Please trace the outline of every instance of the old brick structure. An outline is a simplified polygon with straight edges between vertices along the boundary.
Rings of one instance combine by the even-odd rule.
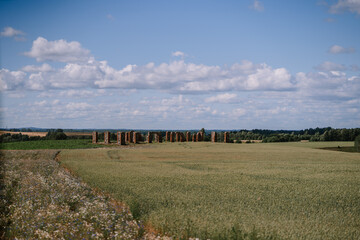
[[[104,131],[104,143],[106,144],[110,144],[110,132],[106,131],[105,133]]]
[[[162,143],[162,137],[161,132],[157,132],[153,134],[155,134],[155,141],[159,143]]]
[[[174,142],[174,141],[175,135],[174,137],[175,133],[173,132],[171,132],[170,135],[170,142]]]
[[[225,143],[229,143],[230,139],[229,138],[229,132],[224,132],[224,141]]]
[[[137,132],[132,132],[132,141],[134,144],[138,143],[139,137],[138,135],[140,134]]]
[[[117,132],[117,144],[121,145],[125,145],[125,133],[123,132]]]
[[[170,140],[170,132],[166,131],[165,141],[169,142]]]
[[[211,135],[211,142],[217,142],[217,133],[216,132],[212,132]]]
[[[202,133],[198,132],[196,135],[196,141],[198,142],[202,141]]]
[[[190,132],[186,132],[186,140],[187,142],[191,141],[191,136]]]
[[[186,140],[185,136],[183,132],[180,132],[180,142],[185,142]]]
[[[92,134],[92,143],[97,143],[98,141],[98,132],[94,131]]]
[[[192,141],[195,142],[196,142],[196,133],[193,133],[192,136]]]
[[[147,142],[149,143],[153,143],[152,142],[153,135],[152,137],[152,132],[148,132],[147,138]]]

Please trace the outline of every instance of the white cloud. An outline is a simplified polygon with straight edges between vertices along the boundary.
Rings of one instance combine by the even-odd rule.
[[[172,56],[179,57],[184,57],[185,55],[186,54],[180,51],[175,51],[177,52],[173,52],[172,55]]]
[[[349,48],[345,48],[341,46],[337,45],[332,45],[334,46],[331,46],[328,52],[334,54],[349,53],[354,53],[355,51],[355,49],[350,47]]]
[[[355,13],[360,14],[360,0],[338,0],[338,2],[330,6],[330,10],[329,8],[330,13],[340,13],[346,11],[347,11]]]
[[[66,105],[66,109],[72,111],[76,110],[79,111],[84,111],[89,110],[93,108],[93,106],[85,102],[75,103],[76,102],[71,102]]]
[[[26,34],[25,33],[19,30],[17,30],[11,27],[5,27],[3,31],[3,32],[0,33],[1,36],[6,37],[15,37],[13,38],[17,41],[23,41],[26,39],[22,36]]]
[[[45,63],[40,66],[30,65],[24,66],[22,69],[22,71],[29,72],[48,72],[53,70],[53,69],[49,64]]]
[[[322,71],[341,71],[346,70],[346,67],[344,65],[331,62],[327,61],[315,67],[315,69]]]
[[[254,0],[253,4],[249,7],[257,11],[260,11],[258,12],[264,11],[264,7],[262,3],[263,2],[257,1],[259,0]]]
[[[2,91],[7,90],[22,89],[26,78],[26,74],[24,72],[20,71],[11,71],[7,69],[1,69],[0,72],[0,90]]]
[[[38,37],[33,43],[32,47],[30,52],[23,53],[29,57],[36,58],[37,61],[45,61],[50,60],[48,61],[63,62],[84,62],[91,61],[90,52],[89,50],[82,48],[80,43],[75,41],[69,42],[63,39],[52,41],[48,41],[46,38]]]
[[[235,101],[237,96],[236,94],[232,93],[226,93],[222,94],[219,94],[215,96],[210,97],[205,99],[205,102],[210,103],[216,102],[223,103],[230,103]]]

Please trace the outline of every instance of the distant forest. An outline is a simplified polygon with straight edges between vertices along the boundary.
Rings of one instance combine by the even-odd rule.
[[[240,142],[240,140],[258,140],[262,140],[262,142],[294,142],[303,140],[314,141],[354,141],[357,136],[360,136],[360,128],[344,129],[336,129],[329,127],[325,128],[311,128],[303,130],[265,130],[261,129],[245,130],[227,130],[230,134],[230,142]],[[92,132],[92,129],[55,129],[45,129],[23,128],[18,129],[0,129],[2,130],[14,132],[30,132],[35,131],[40,132],[46,132],[48,133],[46,137],[30,137],[26,135],[18,134],[2,134],[0,137],[0,142],[28,141],[46,139],[63,140],[71,138],[86,138],[90,139],[92,136],[77,136],[67,137],[63,132]],[[226,130],[206,130],[202,129],[199,131],[205,131],[205,136],[204,141],[210,141],[210,135],[212,131],[218,132],[218,140],[223,139],[223,132]],[[165,137],[166,130],[136,130],[145,136],[148,131],[161,131]],[[127,130],[117,130],[111,129],[111,140],[116,140],[116,131],[129,131]],[[100,133],[106,131],[106,129],[97,130]],[[191,132],[196,132],[199,130],[188,130]],[[167,130],[170,131],[180,131],[178,130]],[[102,138],[101,133],[98,137]]]

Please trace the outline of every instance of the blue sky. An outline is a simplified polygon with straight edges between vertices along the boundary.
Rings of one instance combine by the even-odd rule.
[[[1,127],[87,128],[176,129],[252,129],[256,128],[275,129],[301,129],[313,127],[328,127],[343,128],[360,127],[360,0],[308,1],[269,1],[263,0],[221,1],[19,1],[0,1],[0,53]]]

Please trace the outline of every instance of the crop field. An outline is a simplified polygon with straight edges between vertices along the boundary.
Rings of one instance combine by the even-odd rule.
[[[134,217],[145,222],[147,227],[177,238],[197,237],[203,239],[240,239],[245,236],[255,239],[360,239],[360,154],[319,149],[326,147],[353,147],[353,142],[246,144],[204,143],[169,143],[142,145],[134,148],[92,149],[63,150],[60,154],[61,164],[68,168],[89,185],[107,192],[117,199],[128,204]]]

